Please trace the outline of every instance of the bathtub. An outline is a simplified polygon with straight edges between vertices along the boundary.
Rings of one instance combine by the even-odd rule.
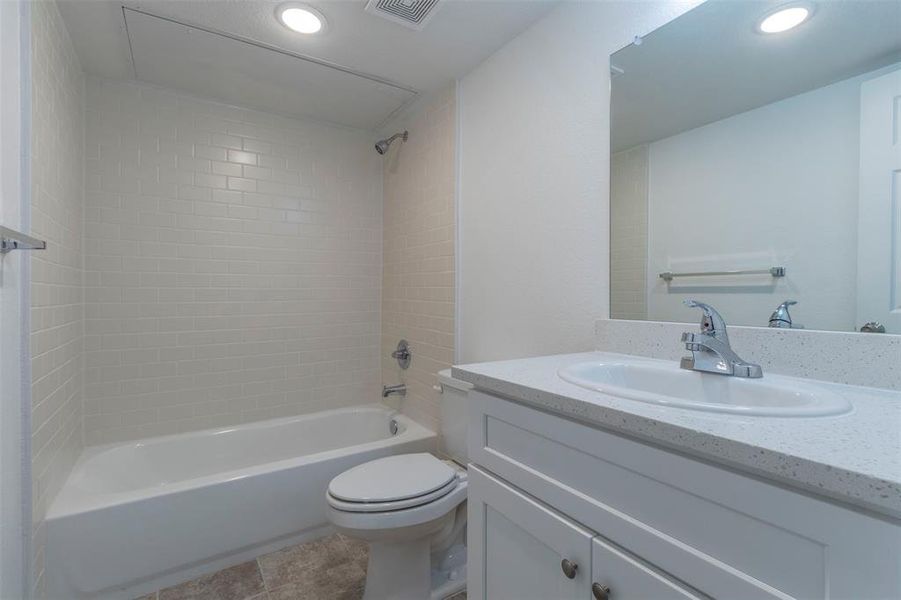
[[[367,405],[229,427],[86,448],[48,511],[46,522],[47,547],[46,572],[49,599],[102,598],[129,598],[252,558],[268,551],[324,535],[329,531],[326,516],[325,490],[332,477],[353,466],[385,455],[435,450],[436,434],[381,405]]]

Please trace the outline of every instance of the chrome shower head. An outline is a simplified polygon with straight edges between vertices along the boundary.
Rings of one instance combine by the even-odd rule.
[[[388,138],[376,142],[375,147],[376,151],[381,155],[385,154],[389,148],[391,144],[395,139],[400,137],[405,142],[408,138],[408,131],[403,131],[405,132],[395,134]]]

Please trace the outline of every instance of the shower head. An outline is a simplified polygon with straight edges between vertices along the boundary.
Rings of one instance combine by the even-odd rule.
[[[391,144],[395,139],[400,137],[405,142],[408,138],[408,131],[403,131],[405,132],[395,134],[388,138],[376,142],[375,147],[376,151],[381,155],[384,155],[387,151]]]

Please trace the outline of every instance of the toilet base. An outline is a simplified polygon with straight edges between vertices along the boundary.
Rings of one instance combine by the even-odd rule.
[[[430,541],[428,537],[421,540],[396,542],[370,542],[370,546],[364,600],[420,600],[431,597],[430,562]]]
[[[461,543],[453,546],[445,552],[439,563],[435,564],[437,556],[433,555],[433,562],[431,574],[431,589],[430,600],[443,600],[466,589],[467,578],[466,563],[466,546]]]
[[[434,556],[430,556],[430,543],[428,539],[414,542],[370,542],[370,548],[365,591],[363,600],[442,600],[466,589],[466,549],[464,545],[456,545],[448,550],[439,564],[431,565]]]

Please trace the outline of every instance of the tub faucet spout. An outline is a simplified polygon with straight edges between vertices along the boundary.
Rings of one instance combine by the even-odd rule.
[[[386,398],[392,395],[397,395],[402,397],[406,397],[406,388],[405,384],[397,384],[399,385],[387,386],[383,386],[382,395],[383,398]]]

